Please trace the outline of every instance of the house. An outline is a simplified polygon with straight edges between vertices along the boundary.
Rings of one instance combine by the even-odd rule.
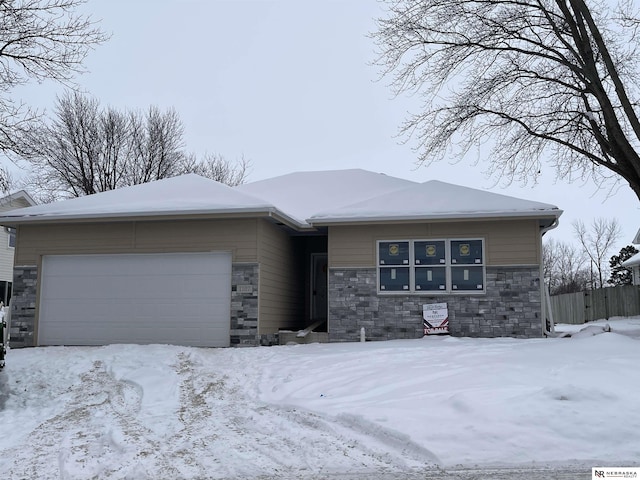
[[[447,303],[451,335],[487,337],[499,336],[538,337],[543,335],[541,280],[541,236],[557,224],[561,211],[554,206],[435,181],[420,183],[362,170],[349,170],[294,173],[232,188],[193,174],[11,212],[0,219],[0,223],[17,229],[12,332],[12,346],[57,345],[90,345],[110,343],[169,343],[199,346],[262,345],[277,343],[279,332],[319,324],[334,342],[359,340],[362,326],[369,340],[423,337],[423,304]]]
[[[640,285],[640,253],[637,253],[625,261],[621,263],[621,267],[626,267],[630,269],[632,273],[632,285]],[[640,245],[640,230],[639,230],[633,240],[634,245]]]
[[[0,300],[4,305],[8,305],[12,294],[13,271],[15,244],[16,238],[15,229],[11,227],[5,227],[0,230]],[[0,216],[6,212],[14,209],[27,207],[35,205],[35,201],[31,197],[26,191],[22,190],[0,198]]]

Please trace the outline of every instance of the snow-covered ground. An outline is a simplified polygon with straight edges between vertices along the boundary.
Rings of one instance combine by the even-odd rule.
[[[523,340],[434,337],[417,340],[342,344],[321,344],[241,349],[204,349],[169,346],[50,347],[9,351],[6,369],[0,373],[0,472],[4,478],[71,479],[329,478],[346,478],[405,478],[413,472],[426,476],[443,469],[513,467],[584,471],[589,479],[592,465],[640,466],[640,318],[611,319],[611,332],[594,335],[603,328],[565,338]],[[559,325],[556,330],[574,332],[582,327]]]

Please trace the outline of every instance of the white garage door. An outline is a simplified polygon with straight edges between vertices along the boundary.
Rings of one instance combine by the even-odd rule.
[[[170,254],[96,255],[61,255],[43,256],[38,333],[38,345],[99,345],[115,343],[163,343],[194,346],[229,346],[230,334],[231,256],[227,253],[178,253]]]

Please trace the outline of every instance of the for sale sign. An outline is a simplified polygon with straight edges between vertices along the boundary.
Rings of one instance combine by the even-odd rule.
[[[448,315],[448,310],[447,303],[435,303],[433,304],[427,304],[423,305],[423,317],[424,335],[443,334],[449,334]]]

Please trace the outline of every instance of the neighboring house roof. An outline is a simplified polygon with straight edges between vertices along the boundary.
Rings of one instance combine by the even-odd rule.
[[[21,190],[14,193],[8,195],[4,197],[0,198],[0,211],[7,211],[12,210],[18,208],[24,208],[27,206],[31,206],[36,205],[35,201],[25,190]]]
[[[331,223],[410,220],[520,217],[545,218],[545,226],[553,224],[562,212],[555,206],[436,181],[420,183],[358,169],[295,173],[238,186],[233,188],[211,180],[191,174],[53,203],[31,207],[2,215],[0,224],[117,218],[192,215],[268,215],[292,227],[306,229]]]
[[[312,216],[308,221],[313,224],[323,224],[360,221],[410,220],[427,219],[455,219],[509,217],[559,217],[562,211],[553,205],[517,198],[437,181],[428,181],[423,183],[412,185],[397,191],[380,195],[375,198],[334,209],[326,209]]]
[[[631,267],[635,266],[640,265],[640,252],[639,252],[620,264],[623,267]]]
[[[623,267],[630,267],[639,266],[640,264],[640,252],[635,254],[631,257],[625,261],[620,264]],[[632,243],[636,244],[640,244],[640,230],[639,229],[635,236]]]

